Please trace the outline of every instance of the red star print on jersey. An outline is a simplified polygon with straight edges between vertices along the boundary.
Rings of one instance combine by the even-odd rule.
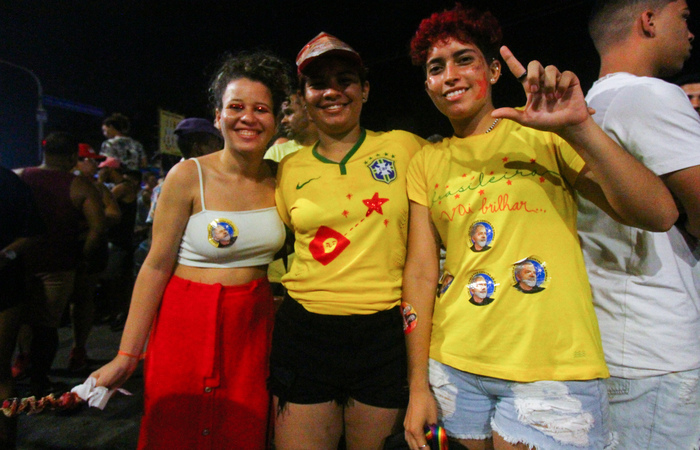
[[[375,192],[375,193],[371,199],[365,199],[361,201],[369,208],[366,214],[367,218],[372,212],[376,211],[383,216],[382,205],[390,200],[386,198],[379,198],[378,193],[379,192]]]

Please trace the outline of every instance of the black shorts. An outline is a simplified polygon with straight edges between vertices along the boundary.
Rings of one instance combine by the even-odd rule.
[[[345,406],[350,398],[371,406],[386,408],[406,408],[408,401],[407,364],[403,324],[399,305],[389,310],[367,315],[334,316],[311,313],[293,299],[287,295],[277,313],[274,326],[270,367],[269,387],[272,394],[278,397],[280,410],[288,402],[299,404],[315,404],[333,401]]]

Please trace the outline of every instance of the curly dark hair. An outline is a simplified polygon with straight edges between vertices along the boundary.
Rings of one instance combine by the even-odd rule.
[[[226,55],[224,61],[216,72],[210,84],[209,93],[210,101],[214,110],[221,110],[223,106],[223,95],[229,83],[238,79],[245,78],[262,83],[270,90],[272,96],[274,115],[278,116],[283,102],[289,94],[291,85],[290,66],[277,56],[264,51],[242,52],[235,55]]]
[[[114,128],[119,132],[123,134],[127,134],[130,130],[130,120],[124,115],[120,113],[115,113],[104,119],[103,125],[110,126]]]
[[[498,58],[502,37],[502,30],[496,18],[489,11],[483,12],[473,8],[464,8],[460,3],[456,3],[452,9],[434,13],[429,17],[422,20],[410,44],[410,55],[414,65],[422,66],[426,64],[430,49],[435,43],[444,42],[450,39],[455,39],[461,42],[473,44],[481,50],[488,62]]]

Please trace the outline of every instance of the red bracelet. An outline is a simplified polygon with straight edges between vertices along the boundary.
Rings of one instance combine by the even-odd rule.
[[[124,352],[126,351],[119,350],[117,355],[121,355],[136,359],[138,359],[137,360],[141,358],[141,355],[135,355],[130,353]]]

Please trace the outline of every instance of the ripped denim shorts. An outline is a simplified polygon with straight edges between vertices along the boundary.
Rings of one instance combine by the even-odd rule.
[[[584,449],[612,449],[615,445],[614,435],[610,428],[606,383],[601,379],[581,381],[542,381],[523,383],[487,377],[464,372],[431,359],[429,366],[429,372],[431,388],[438,405],[439,424],[444,427],[448,435],[458,439],[488,439],[495,432],[506,441],[512,443],[524,443],[539,450],[554,449],[579,450]]]

